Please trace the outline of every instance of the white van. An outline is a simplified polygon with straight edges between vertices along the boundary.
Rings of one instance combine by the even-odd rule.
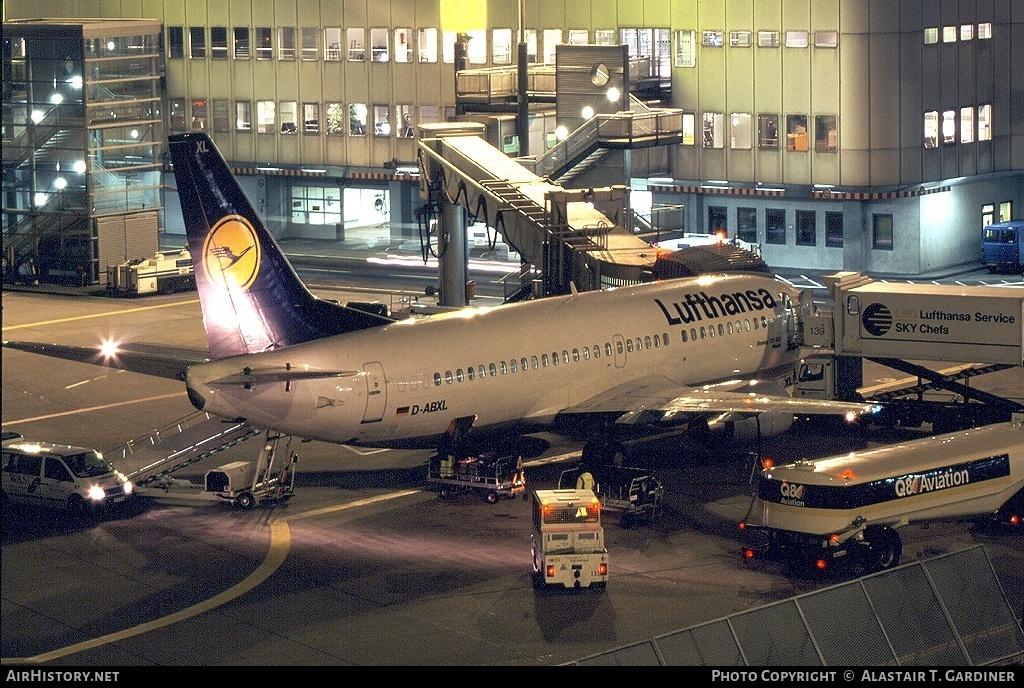
[[[2,445],[2,496],[5,506],[8,502],[66,509],[73,513],[84,513],[95,509],[123,503],[134,497],[132,483],[105,460],[100,452],[95,449],[27,440],[19,436],[11,437],[6,433]]]

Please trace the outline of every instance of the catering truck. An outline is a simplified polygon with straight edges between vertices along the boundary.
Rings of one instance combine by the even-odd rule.
[[[605,588],[608,580],[608,554],[604,541],[604,533],[601,521],[601,505],[596,494],[588,489],[534,490],[533,497],[533,530],[531,540],[534,588],[560,587],[565,588]]]
[[[1019,529],[1024,511],[1024,415],[1017,414],[1009,421],[818,460],[805,460],[763,469],[747,515],[740,525],[750,540],[742,552],[747,559],[762,557],[785,562],[798,571],[824,570],[839,562],[873,572],[899,565],[903,545],[897,529],[913,522],[991,520]]]

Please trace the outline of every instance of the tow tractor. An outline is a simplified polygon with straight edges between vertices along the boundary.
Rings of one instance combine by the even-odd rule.
[[[459,458],[435,454],[430,457],[427,468],[427,481],[437,486],[439,498],[446,499],[462,491],[472,491],[478,494],[491,504],[498,502],[500,497],[513,498],[518,494],[527,499],[525,476],[523,469],[521,456],[501,456],[495,453],[485,453],[478,456]]]

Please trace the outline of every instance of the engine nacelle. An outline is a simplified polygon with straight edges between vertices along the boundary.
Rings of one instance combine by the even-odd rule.
[[[761,438],[774,436],[787,432],[794,422],[794,414],[779,412],[765,412],[756,417],[752,417],[740,420],[720,421],[712,421],[708,427],[712,441],[725,441],[752,442],[757,440],[759,433]]]

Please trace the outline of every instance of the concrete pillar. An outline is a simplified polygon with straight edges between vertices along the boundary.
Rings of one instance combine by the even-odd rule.
[[[460,307],[467,305],[467,288],[468,274],[467,261],[468,253],[466,216],[464,207],[451,203],[442,193],[440,219],[437,247],[439,254],[439,306]]]

